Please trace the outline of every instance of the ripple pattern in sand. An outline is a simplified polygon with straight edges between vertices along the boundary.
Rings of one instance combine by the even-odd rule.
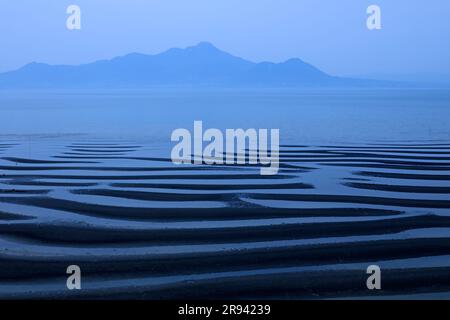
[[[0,142],[0,298],[148,298],[152,299],[201,298],[315,298],[356,297],[370,295],[365,286],[367,265],[376,263],[383,268],[383,287],[382,296],[425,293],[446,294],[450,289],[450,142],[430,142],[351,144],[318,146],[284,145],[280,153],[280,173],[275,176],[261,176],[257,166],[174,166],[163,152],[151,144],[122,141],[69,141],[43,140],[30,147],[30,143]],[[74,292],[65,289],[66,267],[73,264],[79,265],[83,273],[83,290]]]

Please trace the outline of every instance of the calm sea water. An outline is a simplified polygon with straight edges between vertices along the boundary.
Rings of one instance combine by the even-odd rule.
[[[205,128],[280,128],[282,142],[306,143],[323,142],[343,142],[347,143],[372,141],[445,140],[450,139],[450,90],[263,90],[166,90],[97,92],[0,92],[0,135],[53,135],[80,134],[85,135],[148,139],[168,144],[172,130],[179,128],[193,128],[193,120],[203,120]]]

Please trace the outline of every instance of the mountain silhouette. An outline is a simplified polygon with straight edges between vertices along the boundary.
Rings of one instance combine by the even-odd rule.
[[[370,86],[381,84],[381,81],[348,79],[334,77],[299,59],[291,59],[282,63],[272,63],[268,62],[256,63],[234,56],[217,48],[208,42],[202,42],[195,46],[188,47],[184,49],[174,48],[156,55],[149,55],[134,53],[108,60],[103,60],[87,64],[75,66],[61,65],[51,65],[40,63],[31,63],[17,70],[0,74],[0,88],[17,88],[21,89],[36,88],[106,88],[110,87],[137,88],[153,86],[181,86],[262,87],[349,86]]]

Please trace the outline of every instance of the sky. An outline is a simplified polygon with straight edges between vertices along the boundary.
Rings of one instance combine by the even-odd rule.
[[[13,70],[33,61],[54,64],[82,64],[135,52],[150,54],[156,54],[173,47],[186,47],[202,41],[208,41],[225,51],[255,62],[268,61],[279,62],[295,57],[300,58],[333,75],[450,73],[450,1],[445,0],[231,0],[5,0],[0,0],[0,72]],[[377,4],[382,10],[382,30],[368,30],[366,23],[368,5]],[[67,30],[67,7],[74,4],[81,8],[81,30]]]

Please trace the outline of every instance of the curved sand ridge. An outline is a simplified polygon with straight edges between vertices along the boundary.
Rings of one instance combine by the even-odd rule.
[[[450,143],[424,142],[324,146],[284,145],[280,152],[280,173],[275,176],[260,176],[258,166],[172,166],[171,160],[151,146],[132,142],[64,142],[45,151],[45,140],[43,151],[32,157],[20,143],[0,142],[0,298],[302,298],[330,298],[404,295],[425,293],[447,297],[450,287]],[[367,266],[375,263],[382,267],[383,291],[370,293],[365,286]],[[82,291],[65,290],[66,267],[73,263],[82,268]]]

